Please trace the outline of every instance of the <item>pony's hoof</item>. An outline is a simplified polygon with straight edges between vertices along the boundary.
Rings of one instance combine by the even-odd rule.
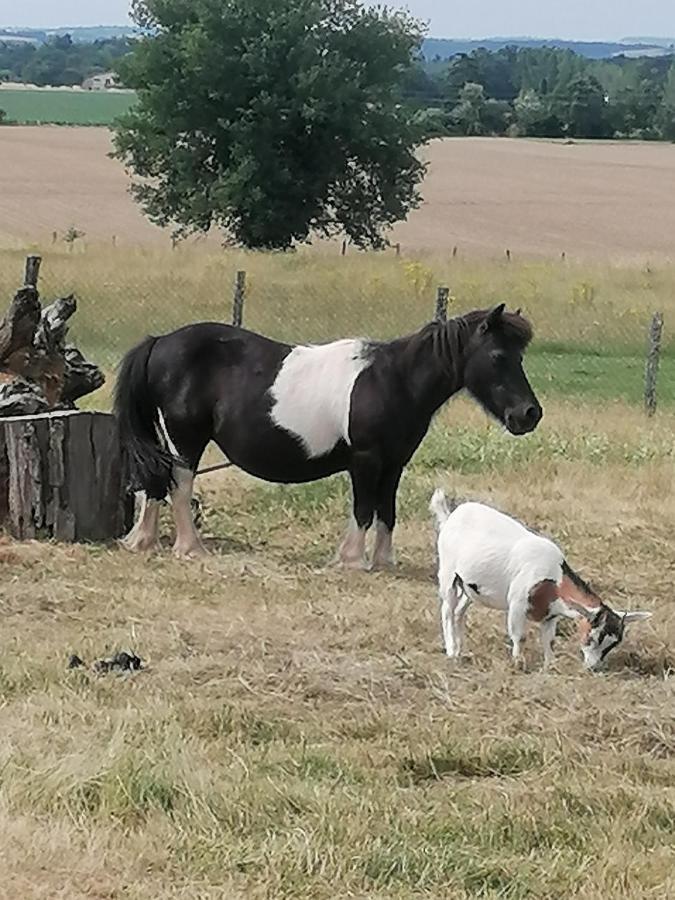
[[[151,553],[158,552],[160,548],[159,542],[155,540],[149,541],[125,538],[117,540],[118,546],[124,551],[135,554],[146,553]]]
[[[335,561],[335,566],[339,569],[347,571],[361,571],[366,572],[370,570],[370,567],[366,559],[361,558],[357,559],[343,559],[341,558]]]
[[[392,558],[385,558],[387,559],[373,560],[371,567],[370,567],[372,571],[381,572],[393,572],[396,568],[396,561]]]
[[[174,546],[172,553],[175,559],[180,560],[192,560],[201,559],[209,555],[207,550],[201,545],[196,545],[187,547]]]

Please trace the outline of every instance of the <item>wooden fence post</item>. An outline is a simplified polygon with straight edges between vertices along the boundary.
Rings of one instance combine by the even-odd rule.
[[[234,294],[233,313],[232,324],[236,327],[241,327],[243,323],[243,316],[246,288],[246,271],[237,271]]]
[[[32,287],[36,288],[38,283],[39,273],[42,260],[40,256],[28,256],[26,260],[25,276],[24,285],[27,287]]]
[[[645,384],[645,404],[647,415],[651,416],[655,413],[657,404],[657,387],[662,337],[664,321],[662,312],[655,312],[650,323],[648,349],[646,365]]]
[[[511,253],[510,249],[507,249],[506,252],[506,256],[507,262],[511,263]]]
[[[400,243],[396,243],[395,247],[396,257],[400,257],[401,253],[401,245]]]
[[[447,321],[448,304],[450,292],[448,287],[442,286],[438,288],[437,294],[435,318],[437,322],[443,323]]]
[[[346,239],[342,242],[341,250],[341,254],[343,257],[347,255],[347,245],[348,243]]]

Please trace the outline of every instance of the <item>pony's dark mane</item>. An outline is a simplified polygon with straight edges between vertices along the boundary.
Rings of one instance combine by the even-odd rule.
[[[455,383],[459,380],[465,349],[478,328],[485,320],[491,311],[485,309],[472,311],[444,322],[435,321],[426,325],[418,332],[404,340],[410,347],[414,354],[418,348],[431,346],[433,355],[442,365]],[[507,342],[514,344],[523,353],[533,338],[532,325],[520,313],[506,312],[502,314],[500,325],[501,332]]]
[[[389,341],[365,341],[365,353],[378,356],[382,359],[406,360],[412,369],[424,369],[424,363],[433,359],[447,379],[449,391],[454,392],[461,388],[466,360],[466,351],[480,326],[493,310],[484,309],[471,311],[443,322],[435,321],[428,323],[415,333]],[[524,353],[533,336],[532,325],[518,312],[504,311],[499,319],[498,333],[506,344]]]

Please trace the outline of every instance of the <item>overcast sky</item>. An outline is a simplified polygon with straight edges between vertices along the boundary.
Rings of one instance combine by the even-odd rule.
[[[670,37],[675,35],[675,0],[468,0],[409,0],[405,4],[390,0],[390,5],[407,5],[412,12],[430,22],[431,35],[442,37],[530,36],[613,40],[629,36],[657,36]],[[0,0],[0,25],[39,26],[53,27],[67,25],[121,24],[127,21],[128,0]]]

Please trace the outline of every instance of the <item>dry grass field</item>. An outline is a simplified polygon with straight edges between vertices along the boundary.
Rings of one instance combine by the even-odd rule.
[[[560,142],[482,139],[436,140],[425,152],[431,167],[424,189],[425,205],[393,233],[406,252],[450,252],[454,245],[468,255],[502,255],[506,248],[519,255],[559,256],[563,251],[576,258],[603,260],[663,259],[675,256],[675,208],[670,200],[675,190],[675,145],[588,142],[566,145]],[[127,245],[139,242],[169,242],[166,234],[145,221],[127,193],[128,179],[119,164],[107,158],[110,146],[108,130],[92,128],[14,127],[0,129],[0,245],[15,246],[76,226],[94,241],[110,241],[113,235]]]
[[[248,898],[565,898],[646,900],[675,893],[675,680],[672,530],[675,514],[670,415],[647,427],[640,414],[558,403],[549,408],[539,437],[517,442],[502,436],[462,402],[444,414],[403,482],[398,571],[391,574],[346,574],[327,567],[344,522],[348,495],[342,478],[296,489],[261,485],[234,473],[209,476],[201,486],[210,556],[204,563],[177,563],[169,554],[137,559],[112,548],[0,544],[2,636],[0,731],[0,897],[82,900]],[[432,489],[439,482],[462,496],[486,498],[554,535],[568,548],[569,557],[614,605],[653,609],[654,622],[635,627],[602,675],[584,675],[573,636],[560,637],[556,671],[544,674],[534,632],[528,641],[528,672],[511,671],[502,617],[479,609],[469,617],[469,658],[451,665],[441,653],[434,582],[433,530],[425,509]],[[75,650],[88,660],[130,646],[148,661],[146,671],[127,678],[66,671],[67,656]],[[608,460],[597,450],[603,445],[623,449]]]
[[[416,253],[263,255],[221,251],[212,243],[167,248],[124,197],[124,176],[103,155],[107,139],[103,131],[0,129],[0,296],[7,299],[20,281],[27,246],[44,253],[42,290],[46,298],[75,291],[81,301],[73,332],[84,351],[107,369],[109,384],[87,402],[108,409],[115,364],[137,338],[198,319],[228,319],[235,270],[248,270],[247,325],[286,340],[322,340],[353,333],[385,338],[417,328],[431,316],[437,284],[451,285],[453,312],[504,300],[531,316],[538,334],[525,363],[546,408],[541,427],[526,439],[509,438],[461,397],[441,413],[401,483],[397,570],[390,573],[350,574],[329,565],[346,520],[350,495],[345,477],[298,487],[269,486],[231,470],[199,479],[208,559],[180,564],[170,554],[171,522],[166,514],[162,554],[135,558],[112,546],[68,546],[0,541],[0,900],[397,900],[421,897],[437,900],[646,900],[675,896],[675,449],[674,267],[666,262],[672,147],[447,142],[432,148],[429,203],[400,233]],[[469,616],[467,659],[451,664],[441,651],[434,573],[434,532],[426,507],[437,484],[462,497],[485,499],[558,539],[574,566],[617,608],[650,608],[655,618],[632,629],[601,675],[584,674],[573,633],[560,633],[555,670],[544,674],[534,630],[527,639],[527,672],[512,670],[502,616],[475,608]],[[647,321],[655,308],[665,312],[666,336],[657,416],[647,420],[640,406]],[[147,662],[144,672],[122,677],[66,668],[71,652],[91,661],[120,649],[133,649]],[[50,244],[49,232],[74,224],[89,233],[72,251]],[[515,260],[486,259],[508,238]],[[455,261],[446,251],[454,242],[466,248]]]

